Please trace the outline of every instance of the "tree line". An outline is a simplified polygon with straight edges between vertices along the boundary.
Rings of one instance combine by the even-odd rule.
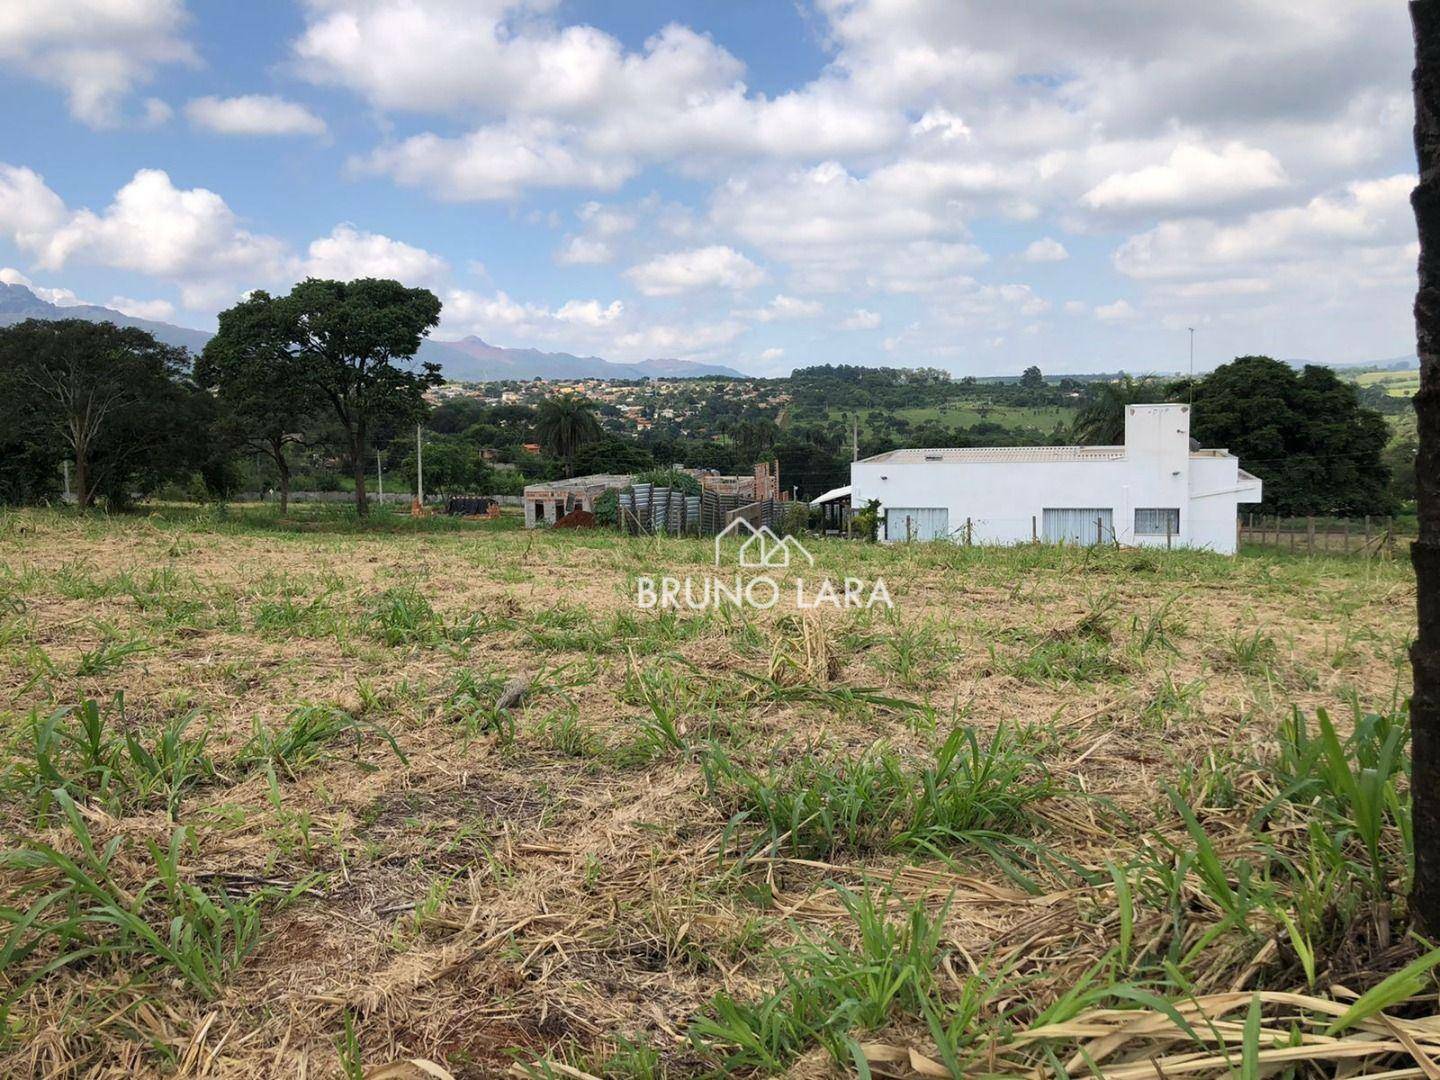
[[[1194,379],[1164,380],[1128,377],[1091,386],[1093,395],[1072,426],[1077,443],[1111,445],[1123,442],[1125,407],[1140,402],[1187,402],[1191,404],[1191,436],[1203,446],[1226,449],[1238,457],[1242,467],[1263,479],[1265,499],[1258,512],[1286,515],[1326,514],[1344,516],[1394,513],[1406,490],[1413,491],[1413,447],[1408,461],[1403,442],[1392,451],[1390,426],[1381,414],[1363,403],[1358,388],[1326,367],[1310,364],[1297,371],[1292,365],[1264,356],[1243,356]]]
[[[124,506],[134,494],[152,491],[167,480],[199,472],[209,490],[225,495],[235,455],[246,450],[265,454],[278,468],[282,506],[289,491],[290,457],[295,447],[320,438],[335,441],[353,469],[357,512],[367,514],[366,449],[379,426],[415,421],[425,412],[424,390],[442,380],[435,364],[410,369],[422,338],[438,323],[441,302],[429,291],[378,278],[340,282],[307,278],[282,297],[258,290],[219,316],[219,330],[194,362],[186,350],[161,344],[143,330],[77,320],[27,321],[0,332],[0,499],[16,504],[55,495],[61,462],[73,462],[73,491],[79,506]]]
[[[599,472],[637,473],[678,463],[744,474],[759,460],[778,461],[784,485],[808,497],[846,482],[855,450],[848,424],[824,415],[824,402],[883,410],[977,392],[974,379],[953,380],[943,371],[826,366],[799,369],[792,378],[793,414],[784,425],[750,407],[709,411],[699,430],[687,436],[671,428],[624,435],[603,428],[601,409],[579,396],[554,396],[533,407],[458,399],[430,409],[424,393],[442,380],[436,365],[414,362],[421,340],[438,324],[441,302],[427,290],[377,278],[343,282],[307,279],[282,296],[256,291],[220,315],[218,331],[197,359],[137,329],[72,320],[27,322],[0,331],[0,503],[31,503],[56,495],[64,462],[79,505],[119,506],[170,481],[197,476],[212,496],[233,494],[239,457],[258,454],[270,463],[282,512],[287,508],[297,454],[338,454],[352,474],[357,513],[368,513],[370,453],[397,441],[408,450],[392,466],[413,480],[417,464],[405,433],[422,422],[426,426],[425,471],[431,490],[516,494],[525,481]],[[1192,434],[1204,445],[1228,448],[1266,482],[1264,513],[1391,513],[1404,493],[1391,478],[1413,479],[1413,446],[1387,446],[1390,428],[1354,387],[1323,367],[1295,368],[1267,357],[1246,356],[1192,381],[1143,379],[1048,383],[1035,367],[1004,387],[1005,402],[1050,405],[1080,397],[1082,407],[1070,429],[1018,431],[987,420],[958,430],[933,422],[872,424],[858,447],[862,457],[906,445],[1004,445],[1022,442],[1120,443],[1126,405],[1141,401],[1192,401]]]

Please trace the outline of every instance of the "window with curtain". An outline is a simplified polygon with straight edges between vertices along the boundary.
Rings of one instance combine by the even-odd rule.
[[[1136,508],[1135,513],[1135,523],[1134,530],[1137,535],[1176,535],[1179,531],[1179,508]]]

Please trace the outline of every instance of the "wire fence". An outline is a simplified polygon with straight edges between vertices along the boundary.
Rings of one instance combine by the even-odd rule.
[[[1307,556],[1334,555],[1393,558],[1401,544],[1411,538],[1393,517],[1364,516],[1360,518],[1242,514],[1239,520],[1239,539],[1242,544],[1260,546]]]

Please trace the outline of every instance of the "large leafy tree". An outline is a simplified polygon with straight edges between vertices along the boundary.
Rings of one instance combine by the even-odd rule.
[[[1204,445],[1227,448],[1239,457],[1243,466],[1265,480],[1265,511],[1286,514],[1354,514],[1385,513],[1393,509],[1388,470],[1383,458],[1390,431],[1383,417],[1359,403],[1354,385],[1341,379],[1328,368],[1308,366],[1298,373],[1288,364],[1263,356],[1244,356],[1220,367],[1193,385],[1192,435]]]
[[[66,444],[58,424],[54,423],[48,411],[37,411],[31,388],[22,380],[29,373],[16,363],[8,342],[13,331],[0,331],[0,504],[24,505],[37,502],[57,494],[61,486],[60,462],[66,455]]]
[[[463,435],[434,435],[425,439],[423,450],[423,477],[427,490],[448,494],[487,493],[492,471],[481,459],[475,443]],[[414,487],[419,479],[416,460],[416,450],[412,441],[401,445],[409,448],[398,463],[397,471]]]
[[[274,464],[278,473],[281,515],[287,513],[291,484],[291,453],[294,448],[317,444],[325,423],[321,410],[329,407],[313,383],[296,379],[290,365],[291,353],[278,344],[285,336],[274,323],[280,315],[279,305],[246,303],[221,314],[222,331],[207,344],[194,369],[198,383],[215,394],[218,414],[214,429],[216,436],[231,448],[266,454]]]
[[[34,453],[50,453],[57,446],[74,461],[73,487],[79,504],[87,508],[103,497],[112,503],[124,503],[135,488],[147,489],[192,466],[203,449],[202,430],[210,410],[187,380],[190,365],[187,350],[162,344],[144,330],[82,320],[30,320],[0,331],[0,371],[4,371],[4,411],[25,417],[22,429]],[[49,462],[52,475],[60,459]]]
[[[290,387],[299,397],[324,401],[337,419],[353,472],[357,514],[368,514],[366,454],[373,432],[386,424],[415,419],[424,412],[424,389],[441,381],[438,367],[430,362],[411,368],[422,339],[438,322],[441,303],[431,291],[383,279],[359,279],[348,282],[307,279],[279,298],[259,290],[220,316],[217,355],[257,356],[274,369],[280,385]]]
[[[581,447],[577,452],[574,463],[575,471],[583,475],[596,473],[632,474],[656,468],[656,456],[647,448],[632,440],[610,436]]]
[[[544,448],[564,462],[566,476],[572,475],[575,456],[581,447],[599,440],[602,434],[593,403],[580,395],[562,394],[547,399],[539,405],[535,427],[537,439]]]

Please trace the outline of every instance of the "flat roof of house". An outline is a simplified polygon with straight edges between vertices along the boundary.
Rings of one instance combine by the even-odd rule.
[[[860,463],[923,463],[930,462],[1019,463],[1038,462],[1107,461],[1124,460],[1125,446],[1036,446],[1029,447],[915,448],[899,449],[861,459]],[[1233,457],[1226,449],[1203,449],[1190,452],[1190,457]]]
[[[916,448],[895,450],[862,459],[862,463],[983,462],[1024,462],[1118,460],[1125,458],[1124,446],[1037,446],[1030,447]]]

